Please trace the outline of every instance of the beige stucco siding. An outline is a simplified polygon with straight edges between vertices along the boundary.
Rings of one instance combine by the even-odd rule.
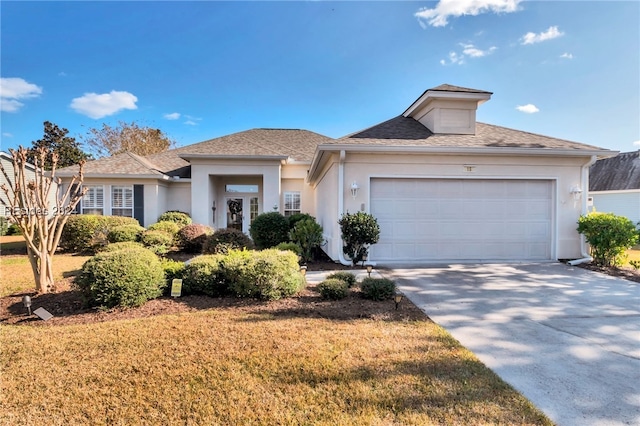
[[[191,185],[189,181],[178,181],[174,182],[171,182],[167,188],[166,195],[166,204],[160,214],[164,213],[164,211],[177,210],[191,214]]]
[[[337,221],[339,216],[338,207],[338,195],[339,191],[338,184],[338,166],[337,162],[332,162],[327,167],[317,185],[314,192],[314,196],[316,208],[316,218],[318,222],[323,228],[324,237],[327,243],[322,249],[333,259],[338,259],[342,249],[342,246],[339,227]]]
[[[581,186],[582,167],[589,158],[540,156],[485,156],[418,154],[371,154],[347,153],[344,164],[344,181],[343,185],[344,203],[343,211],[370,211],[370,197],[369,188],[371,178],[380,177],[445,178],[468,179],[537,179],[553,181],[554,190],[553,198],[552,251],[555,258],[576,258],[581,256],[580,237],[576,230],[578,218],[582,211],[583,200],[575,201],[570,193],[570,188],[576,185]],[[316,189],[318,200],[337,199],[337,181],[332,179],[336,173],[320,178]],[[349,188],[354,180],[360,188],[357,199],[350,197]],[[318,207],[318,214],[325,221],[329,221],[331,212]],[[325,230],[331,238],[339,239],[339,230],[333,232]],[[336,259],[335,250],[338,245],[334,242],[329,254]],[[331,169],[338,167],[337,157],[333,158]],[[333,214],[334,221],[338,217],[337,208]]]

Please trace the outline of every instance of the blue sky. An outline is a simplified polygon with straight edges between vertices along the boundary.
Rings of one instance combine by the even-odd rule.
[[[86,135],[88,129],[125,121],[161,128],[181,146],[251,128],[303,128],[337,138],[401,114],[424,90],[445,83],[491,91],[494,97],[478,108],[479,121],[586,143],[624,152],[640,149],[640,2],[479,0],[472,2],[442,0],[438,2],[142,2],[1,2],[1,138],[3,151],[42,138],[44,120],[68,128],[72,136]]]

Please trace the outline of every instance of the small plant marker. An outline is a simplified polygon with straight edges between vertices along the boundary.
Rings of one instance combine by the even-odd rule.
[[[53,316],[53,315],[45,309],[41,307],[32,312],[34,314],[43,320],[46,321],[54,317]]]
[[[181,296],[182,284],[182,279],[173,279],[172,281],[171,292],[171,296],[175,298]]]

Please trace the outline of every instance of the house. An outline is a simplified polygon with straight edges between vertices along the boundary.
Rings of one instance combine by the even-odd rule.
[[[590,167],[589,197],[591,197],[594,210],[601,212],[610,212],[620,216],[624,216],[636,223],[640,222],[640,151],[621,153],[614,157],[598,160]]]
[[[8,187],[12,187],[15,180],[14,173],[13,158],[11,154],[1,151],[0,152],[0,162],[7,176],[3,173],[0,172],[0,186],[7,184]],[[0,214],[6,217],[10,216],[9,208],[10,204],[7,196],[3,190],[0,190]],[[51,191],[49,192],[48,201],[48,208],[46,209],[49,214],[53,214],[54,207],[56,206],[56,193],[57,183],[53,181]],[[36,177],[36,168],[34,164],[27,163],[25,166],[25,172],[27,181],[35,181]]]
[[[144,157],[128,153],[89,162],[85,168],[85,185],[90,188],[80,207],[82,213],[121,214],[136,217],[146,227],[167,209],[190,212],[195,222],[217,227],[233,227],[247,232],[251,222],[260,212],[278,211],[286,215],[302,212],[313,214],[322,225],[327,243],[323,248],[332,259],[344,262],[338,218],[345,212],[368,211],[376,217],[381,227],[381,240],[371,249],[370,262],[395,263],[462,261],[535,261],[583,257],[585,250],[576,229],[577,218],[585,210],[589,168],[597,159],[615,155],[611,150],[476,122],[476,108],[491,98],[491,92],[443,84],[426,91],[399,116],[336,140],[307,130],[283,129],[253,129]],[[74,168],[60,170],[58,176],[72,176]]]

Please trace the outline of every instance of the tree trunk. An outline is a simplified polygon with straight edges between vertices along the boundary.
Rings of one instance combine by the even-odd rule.
[[[53,289],[54,285],[54,281],[52,265],[52,256],[45,250],[41,250],[39,255],[32,250],[31,248],[27,247],[27,252],[34,276],[34,280],[36,285],[36,292],[44,294],[45,293],[50,293]]]

